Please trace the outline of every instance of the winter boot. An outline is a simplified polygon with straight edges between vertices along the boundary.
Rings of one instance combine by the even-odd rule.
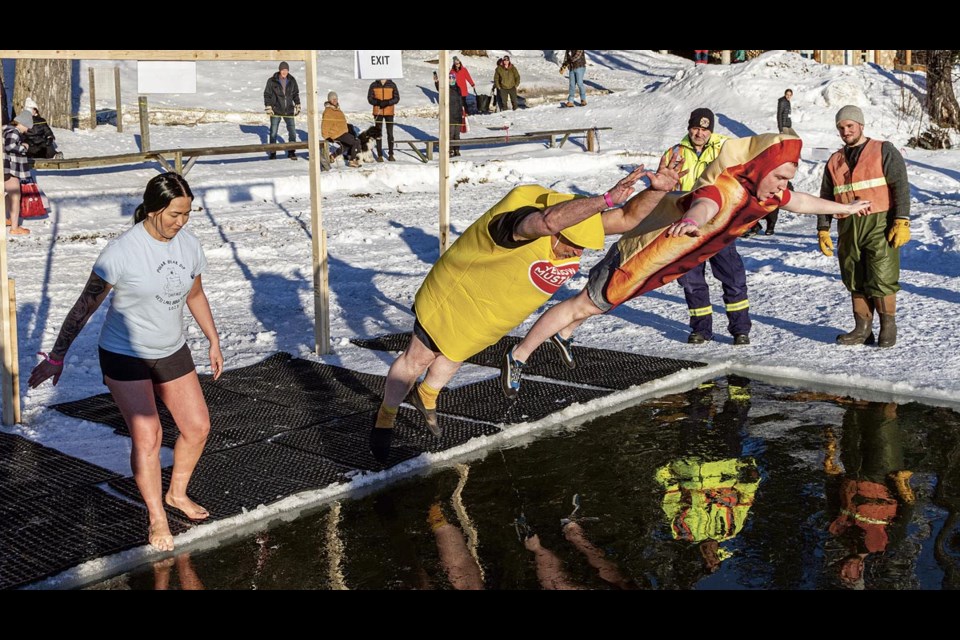
[[[380,139],[376,139],[376,150],[377,148],[376,161],[381,164],[384,160],[382,143]]]
[[[874,344],[874,337],[872,329],[873,321],[873,313],[874,309],[873,302],[861,294],[852,294],[853,311],[855,319],[855,327],[851,332],[837,336],[836,341],[837,345],[857,345],[861,344],[868,345]]]
[[[874,299],[876,308],[879,312],[880,324],[880,331],[878,339],[878,346],[882,348],[891,347],[896,344],[897,336],[897,329],[895,317],[896,311],[896,294],[892,294],[883,297]]]

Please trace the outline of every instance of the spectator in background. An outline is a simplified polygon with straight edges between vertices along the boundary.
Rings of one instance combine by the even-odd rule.
[[[708,56],[709,50],[694,50],[695,56],[695,62],[698,64],[708,64]]]
[[[502,57],[497,59],[495,72],[493,82],[493,90],[494,98],[496,102],[498,111],[502,111],[504,106],[503,99],[503,95],[501,91],[497,86],[496,77],[496,73],[502,68],[503,60]]]
[[[279,70],[268,79],[264,92],[264,99],[265,111],[270,117],[270,126],[269,143],[274,145],[277,141],[277,135],[281,117],[285,122],[288,133],[288,142],[297,142],[294,116],[299,115],[301,108],[298,84],[294,77],[289,74],[289,65],[286,61],[279,63]],[[296,152],[291,148],[288,152],[288,157],[293,160],[297,159]],[[276,159],[276,153],[272,151],[269,155],[270,159]]]
[[[463,107],[470,113],[469,107],[470,101],[468,100],[469,92],[467,88],[468,84],[475,89],[475,83],[467,69],[462,64],[458,56],[454,56],[451,71],[456,77],[456,83],[463,103]]]
[[[50,159],[58,156],[62,158],[62,154],[57,152],[54,134],[44,118],[40,115],[37,103],[29,96],[24,103],[25,108],[31,111],[34,124],[24,136],[24,140],[29,144],[27,155],[31,158],[37,158]]]
[[[343,150],[344,159],[350,167],[358,167],[357,156],[360,150],[360,142],[351,132],[345,116],[340,108],[336,91],[329,91],[322,116],[321,135],[325,140],[334,141],[340,144]]]
[[[579,106],[584,106],[587,104],[585,94],[584,78],[586,63],[585,50],[566,50],[565,57],[560,69],[561,76],[565,70],[569,70],[569,89],[568,96],[565,106],[572,107],[575,103],[573,102],[575,89],[579,89],[580,101]]]
[[[460,140],[461,129],[463,122],[463,115],[465,108],[458,84],[457,75],[452,69],[448,76],[449,95],[448,102],[450,137],[451,140]],[[459,145],[451,145],[449,153],[450,157],[457,157],[461,155]],[[435,71],[434,76],[435,85],[439,93],[439,79]]]
[[[10,235],[29,235],[30,230],[20,226],[19,221],[20,216],[21,180],[31,178],[28,155],[29,145],[22,138],[33,125],[33,120],[29,110],[25,109],[3,129],[4,169],[4,188],[6,201],[7,223]]]
[[[792,89],[787,89],[782,97],[778,99],[777,112],[777,124],[779,133],[786,133],[790,135],[797,135],[792,127],[791,112],[791,102],[793,94]]]
[[[3,79],[2,69],[0,72],[0,110],[2,110],[2,126],[6,126],[10,122],[11,118],[7,100],[6,88]]]
[[[733,63],[741,63],[746,61],[746,50],[733,50]]]
[[[388,161],[395,161],[394,152],[394,122],[395,106],[399,101],[399,91],[393,80],[387,79],[374,80],[368,90],[368,101],[373,107],[373,114],[378,132],[376,139],[377,153],[377,162],[383,162],[382,134],[383,130],[383,123],[386,122],[386,126],[388,142]]]
[[[517,89],[520,83],[520,75],[517,69],[512,64],[509,56],[502,57],[502,63],[495,72],[494,81],[495,86],[501,94],[501,110],[506,106],[507,98],[509,98],[512,110],[516,110],[518,105]]]

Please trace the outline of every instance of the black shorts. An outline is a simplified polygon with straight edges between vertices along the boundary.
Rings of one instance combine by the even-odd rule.
[[[440,350],[421,324],[418,319],[415,322],[413,330],[413,335],[417,337],[426,347],[435,353],[440,353]]]
[[[150,380],[155,383],[162,383],[175,380],[195,370],[195,366],[189,347],[185,344],[178,350],[169,356],[158,359],[148,359],[115,353],[99,348],[99,358],[101,370],[104,378],[108,377],[116,381],[129,381]]]

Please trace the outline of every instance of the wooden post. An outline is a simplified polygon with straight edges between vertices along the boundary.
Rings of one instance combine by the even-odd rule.
[[[2,345],[3,367],[0,376],[2,380],[2,422],[6,425],[14,425],[15,413],[14,408],[15,404],[14,397],[17,393],[13,386],[12,374],[13,370],[11,332],[10,321],[11,317],[10,298],[10,289],[8,277],[7,248],[7,236],[6,225],[0,233],[0,341]],[[5,198],[1,198],[0,203],[0,212],[6,214]]]
[[[9,290],[10,318],[10,336],[11,366],[11,382],[12,392],[13,422],[19,424],[21,421],[21,405],[19,391],[19,367],[18,344],[17,317],[15,286],[15,280],[11,278],[8,281]]]
[[[321,184],[320,119],[317,74],[317,50],[306,50],[301,53],[305,56],[306,70],[308,142],[309,156],[309,173],[311,213],[312,259],[314,287],[315,339],[315,351],[319,356],[331,353],[330,334],[329,286],[327,247],[321,207]]]
[[[905,63],[907,66],[911,65],[912,51],[913,50],[906,50],[905,53]]]
[[[588,129],[587,132],[587,152],[596,152],[596,133],[595,129]]]
[[[93,67],[88,67],[89,75],[89,87],[90,109],[90,128],[95,129],[97,125],[95,78],[95,71]]]
[[[726,65],[731,65],[731,50],[721,50],[721,64]]]
[[[118,134],[123,132],[122,111],[121,85],[120,80],[120,72],[119,67],[114,67],[114,80],[116,104],[116,125]]]
[[[142,95],[138,97],[141,138],[141,151],[145,152],[150,150],[149,126],[148,115],[148,97]]]
[[[449,186],[450,124],[448,103],[449,99],[449,85],[446,79],[449,73],[448,50],[440,50],[439,55],[439,68],[438,72],[439,84],[439,155],[439,217],[440,255],[444,253],[449,246]]]

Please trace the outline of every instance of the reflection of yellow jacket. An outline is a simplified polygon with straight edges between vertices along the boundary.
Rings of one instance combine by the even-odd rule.
[[[734,458],[711,462],[705,462],[698,458],[692,457],[677,460],[657,470],[655,478],[666,490],[662,507],[674,538],[697,543],[707,539],[722,541],[735,537],[742,529],[760,482],[755,461],[751,458]]]
[[[537,185],[523,185],[513,189],[499,202],[473,223],[434,265],[415,297],[416,317],[443,354],[452,361],[461,362],[501,339],[550,298],[564,282],[578,271],[581,258],[558,259],[553,252],[553,236],[544,236],[511,250],[495,244],[488,226],[498,216],[530,206],[542,209],[576,197],[571,194],[561,194]]]
[[[676,146],[669,149],[664,153],[664,157],[668,159],[675,149],[679,149],[683,160],[683,169],[688,172],[681,178],[679,191],[690,191],[697,180],[709,164],[715,160],[728,137],[717,133],[712,133],[703,150],[698,157],[688,135]]]

